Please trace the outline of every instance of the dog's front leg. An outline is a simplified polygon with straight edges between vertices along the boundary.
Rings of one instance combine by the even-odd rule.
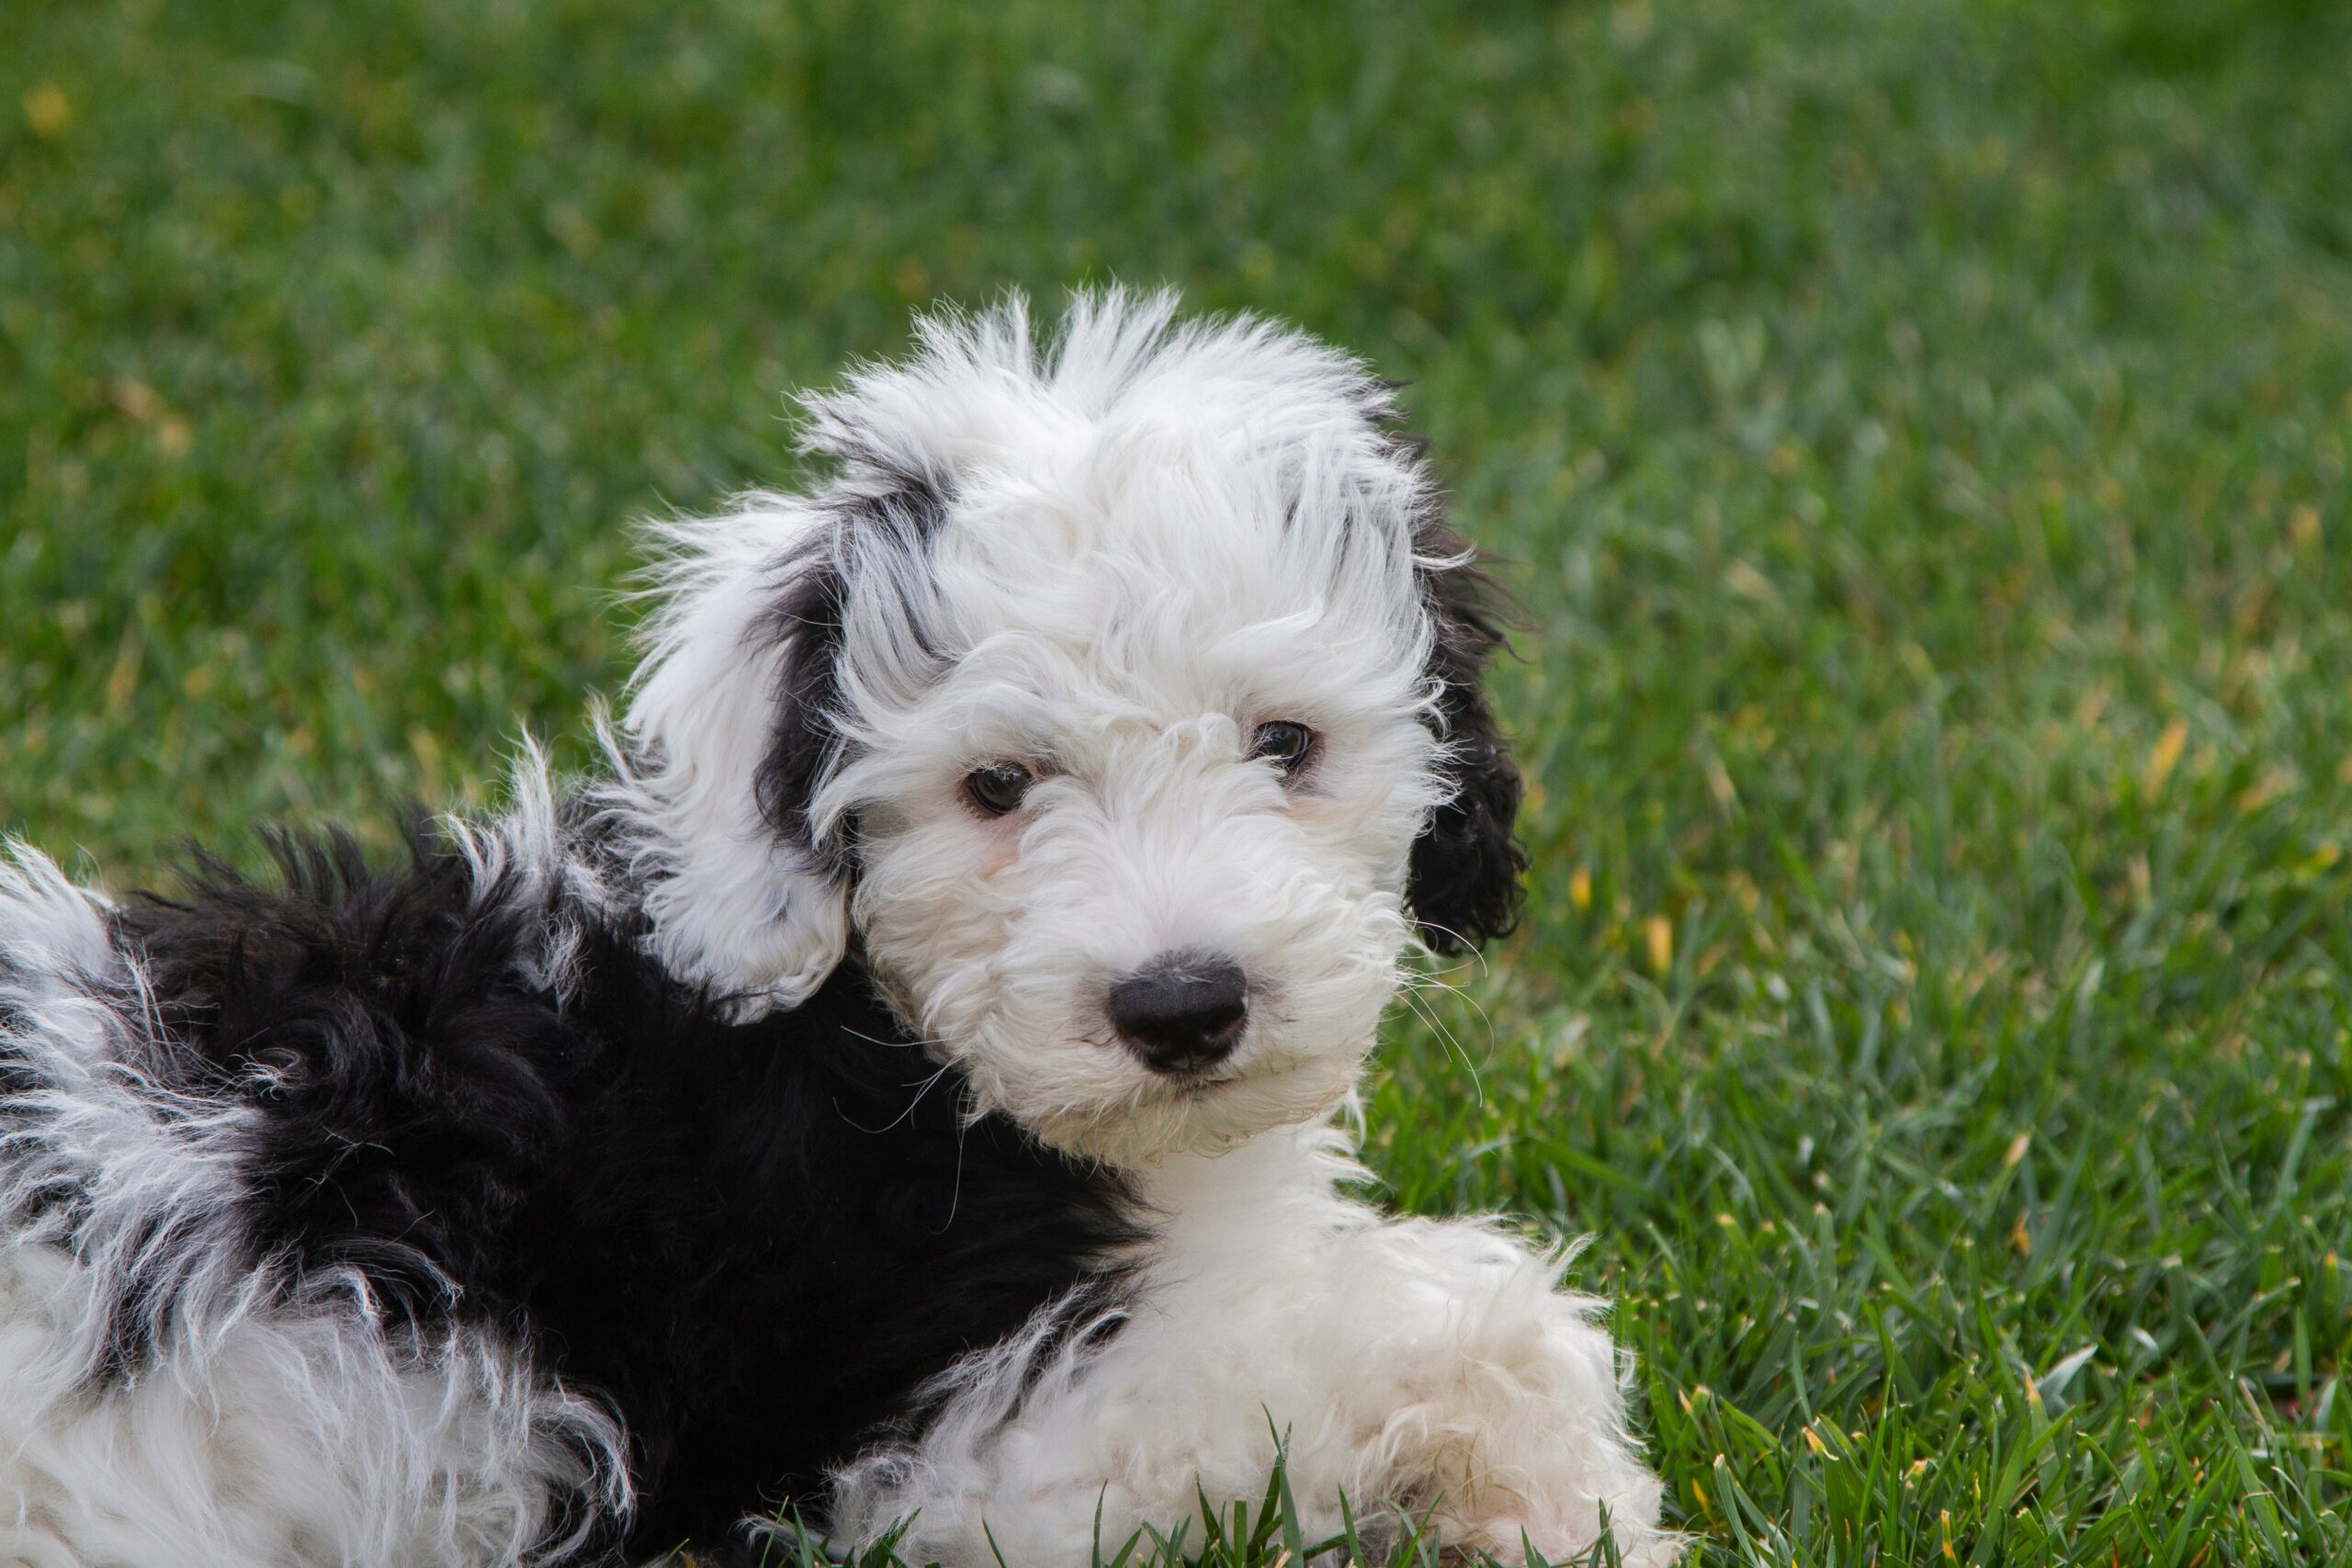
[[[1322,1271],[1329,1281],[1296,1324],[1293,1351],[1323,1385],[1301,1390],[1290,1416],[1288,1453],[1294,1491],[1379,1504],[1391,1519],[1428,1524],[1445,1544],[1518,1562],[1531,1545],[1551,1561],[1573,1561],[1591,1550],[1606,1522],[1625,1562],[1664,1564],[1677,1554],[1657,1530],[1659,1489],[1624,1428],[1623,1362],[1598,1318],[1601,1303],[1557,1292],[1555,1261],[1484,1223],[1378,1220],[1328,1237]]]
[[[865,1531],[916,1513],[908,1550],[955,1564],[1072,1561],[1115,1549],[1136,1529],[1184,1527],[1198,1544],[1203,1500],[1229,1520],[1233,1503],[1258,1504],[1279,1452],[1309,1538],[1338,1534],[1345,1507],[1366,1536],[1391,1535],[1408,1520],[1431,1524],[1447,1542],[1518,1561],[1529,1542],[1554,1561],[1572,1560],[1598,1540],[1604,1512],[1625,1562],[1664,1564],[1676,1551],[1657,1528],[1658,1490],[1624,1431],[1620,1360],[1589,1301],[1557,1293],[1552,1262],[1481,1223],[1385,1219],[1336,1190],[1351,1169],[1325,1134],[1272,1135],[1216,1159],[1173,1161],[1153,1176],[1148,1194],[1165,1226],[1141,1265],[1124,1323],[1102,1348],[1014,1375],[1015,1356],[968,1380],[924,1441],[853,1473],[839,1521]]]

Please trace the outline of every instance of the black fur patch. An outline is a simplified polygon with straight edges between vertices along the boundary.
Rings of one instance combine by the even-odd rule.
[[[845,491],[835,506],[832,526],[811,548],[784,564],[778,600],[753,629],[756,646],[781,648],[769,742],[755,775],[754,789],[763,818],[786,841],[815,854],[828,870],[843,876],[854,873],[852,846],[840,836],[820,837],[808,817],[813,793],[842,760],[839,661],[843,638],[848,589],[847,561],[915,570],[950,502],[943,482],[925,473],[888,474],[886,483]],[[909,604],[901,607],[920,632],[921,615]]]
[[[640,1506],[633,1520],[606,1529],[597,1549],[637,1562],[689,1538],[718,1542],[743,1515],[818,1500],[824,1469],[853,1457],[870,1432],[908,1419],[916,1388],[960,1355],[1003,1338],[1045,1303],[1087,1280],[1116,1290],[1097,1262],[1136,1234],[1122,1189],[1042,1149],[1001,1117],[959,1123],[960,1079],[928,1064],[852,965],[797,1010],[738,1027],[664,975],[622,929],[588,928],[575,992],[560,1000],[523,983],[516,960],[559,911],[497,887],[478,897],[465,863],[419,835],[407,873],[371,874],[348,838],[276,846],[285,886],[265,890],[209,863],[182,897],[134,905],[117,916],[118,940],[144,958],[173,1038],[157,1050],[180,1089],[248,1100],[260,1114],[248,1156],[253,1258],[356,1269],[379,1290],[390,1329],[476,1324],[522,1337],[543,1367],[605,1398],[628,1428]]]
[[[1433,500],[1413,522],[1414,552],[1424,560],[1461,560],[1462,566],[1420,570],[1419,586],[1435,634],[1426,674],[1441,690],[1433,728],[1451,751],[1445,771],[1455,791],[1435,812],[1409,854],[1408,896],[1424,942],[1442,955],[1467,952],[1516,929],[1528,857],[1514,832],[1523,785],[1484,692],[1485,674],[1496,654],[1507,650],[1508,597]],[[1429,442],[1408,429],[1394,395],[1409,383],[1385,378],[1367,384],[1364,412],[1397,451],[1415,464],[1426,464]]]
[[[1484,692],[1485,671],[1505,645],[1503,595],[1491,578],[1474,563],[1421,572],[1422,593],[1436,633],[1427,673],[1440,687],[1438,731],[1450,750],[1445,771],[1456,786],[1451,799],[1437,808],[1410,854],[1408,896],[1426,942],[1439,953],[1459,953],[1515,929],[1528,859],[1513,830],[1523,788]],[[1416,548],[1427,558],[1450,559],[1466,556],[1468,547],[1433,516],[1416,531]]]

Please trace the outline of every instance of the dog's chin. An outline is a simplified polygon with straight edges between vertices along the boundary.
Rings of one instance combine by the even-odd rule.
[[[1039,1142],[1080,1159],[1124,1169],[1143,1169],[1175,1156],[1211,1156],[1223,1154],[1265,1133],[1317,1120],[1341,1102],[1355,1080],[1357,1057],[1341,1060],[1308,1060],[1236,1072],[1154,1080],[1128,1096],[1095,1106],[1069,1108],[1047,1117],[1011,1112]]]

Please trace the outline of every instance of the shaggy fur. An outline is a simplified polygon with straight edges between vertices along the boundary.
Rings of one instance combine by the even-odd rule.
[[[637,1562],[794,1504],[847,1544],[904,1524],[916,1560],[1054,1562],[1261,1490],[1279,1446],[1307,1527],[1427,1517],[1461,1544],[1562,1557],[1591,1547],[1606,1517],[1629,1561],[1665,1562],[1656,1487],[1623,1433],[1623,1367],[1588,1302],[1555,1292],[1556,1263],[1483,1222],[1390,1221],[1355,1201],[1342,1116],[1403,963],[1418,946],[1454,952],[1510,928],[1523,860],[1510,834],[1520,787],[1480,688],[1498,622],[1383,384],[1335,351],[1263,322],[1179,323],[1169,299],[1084,298],[1041,348],[1020,305],[921,322],[916,355],[809,400],[808,444],[831,479],[668,531],[644,662],[601,777],[560,797],[533,757],[503,818],[418,832],[407,868],[372,873],[343,840],[278,842],[279,882],[263,889],[204,863],[181,895],[114,907],[19,848],[0,895],[0,1558],[55,1565]]]

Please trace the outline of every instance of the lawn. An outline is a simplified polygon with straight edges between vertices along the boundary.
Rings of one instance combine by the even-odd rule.
[[[910,307],[1117,276],[1298,320],[1404,377],[1469,532],[1504,557],[1526,621],[1499,698],[1529,763],[1532,897],[1525,930],[1396,1025],[1370,1098],[1370,1158],[1408,1209],[1506,1208],[1589,1245],[1572,1267],[1639,1356],[1644,1430],[1703,1564],[2236,1564],[2352,1558],[2352,10],[2316,0],[1638,0],[1613,5],[804,4],[0,0],[0,826],[133,884],[194,834],[253,860],[252,819],[345,818],[387,846],[396,802],[487,806],[523,725],[582,762],[582,700],[626,670],[631,520],[792,477],[784,392],[901,343]]]

